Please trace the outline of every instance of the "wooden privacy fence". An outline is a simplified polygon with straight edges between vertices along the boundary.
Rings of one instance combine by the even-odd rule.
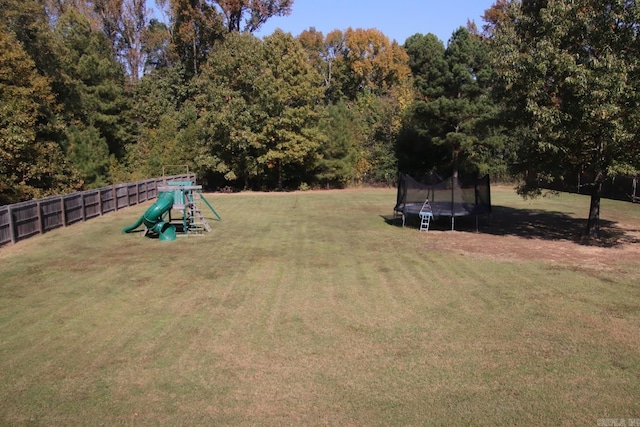
[[[192,173],[129,183],[120,184],[102,188],[18,203],[10,205],[0,206],[0,246],[10,243],[15,243],[35,235],[44,233],[54,229],[90,219],[153,199],[157,197],[157,188],[167,181],[195,181],[195,177]]]

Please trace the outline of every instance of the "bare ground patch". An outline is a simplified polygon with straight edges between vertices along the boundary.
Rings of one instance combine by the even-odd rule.
[[[441,229],[433,229],[429,231],[429,237],[434,249],[451,251],[462,254],[498,260],[521,261],[540,261],[574,266],[582,269],[605,270],[613,270],[621,262],[640,260],[640,232],[634,224],[620,222],[614,223],[603,221],[600,239],[587,239],[583,237],[585,220],[570,218],[557,213],[535,213],[529,215],[528,219],[499,217],[496,221],[481,225],[479,232],[475,232],[475,226],[469,222],[459,231],[445,231]]]
[[[462,254],[488,258],[498,260],[521,261],[540,261],[574,265],[584,268],[607,270],[614,269],[617,263],[621,261],[637,261],[640,257],[640,246],[636,243],[626,243],[611,247],[592,245],[584,245],[568,240],[551,241],[540,238],[526,238],[510,235],[494,235],[482,233],[455,231],[429,231],[435,250],[447,250]]]

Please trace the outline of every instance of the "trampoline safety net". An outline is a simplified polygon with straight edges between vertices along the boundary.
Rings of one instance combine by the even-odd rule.
[[[458,178],[451,177],[434,184],[428,184],[419,182],[410,176],[402,173],[399,176],[397,198],[394,214],[400,213],[403,218],[403,225],[405,216],[412,215],[418,215],[424,203],[428,198],[434,217],[444,216],[452,218],[452,229],[453,227],[453,217],[490,214],[491,210],[490,185],[489,174],[483,177],[465,181]]]

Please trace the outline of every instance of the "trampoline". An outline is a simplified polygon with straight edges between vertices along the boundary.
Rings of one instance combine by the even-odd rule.
[[[491,214],[490,184],[489,175],[464,181],[457,177],[452,177],[433,184],[422,183],[408,175],[400,173],[398,183],[397,201],[394,210],[394,219],[401,215],[403,227],[408,216],[419,216],[425,204],[428,203],[434,218],[442,216],[451,218],[451,229],[455,230],[455,217],[476,215],[476,229],[478,229],[478,216]]]

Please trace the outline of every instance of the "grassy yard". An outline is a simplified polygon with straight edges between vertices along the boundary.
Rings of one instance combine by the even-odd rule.
[[[605,240],[599,245],[586,245],[574,236],[583,228],[589,200],[576,194],[525,202],[506,187],[493,190],[494,216],[475,233],[475,222],[460,220],[452,233],[448,219],[438,220],[427,234],[389,224],[396,191],[373,189],[306,193],[209,195],[223,222],[210,221],[214,231],[204,236],[165,242],[119,232],[143,213],[150,204],[128,209],[0,249],[0,425],[171,425],[597,425],[611,419],[640,420],[640,205],[604,200]]]

